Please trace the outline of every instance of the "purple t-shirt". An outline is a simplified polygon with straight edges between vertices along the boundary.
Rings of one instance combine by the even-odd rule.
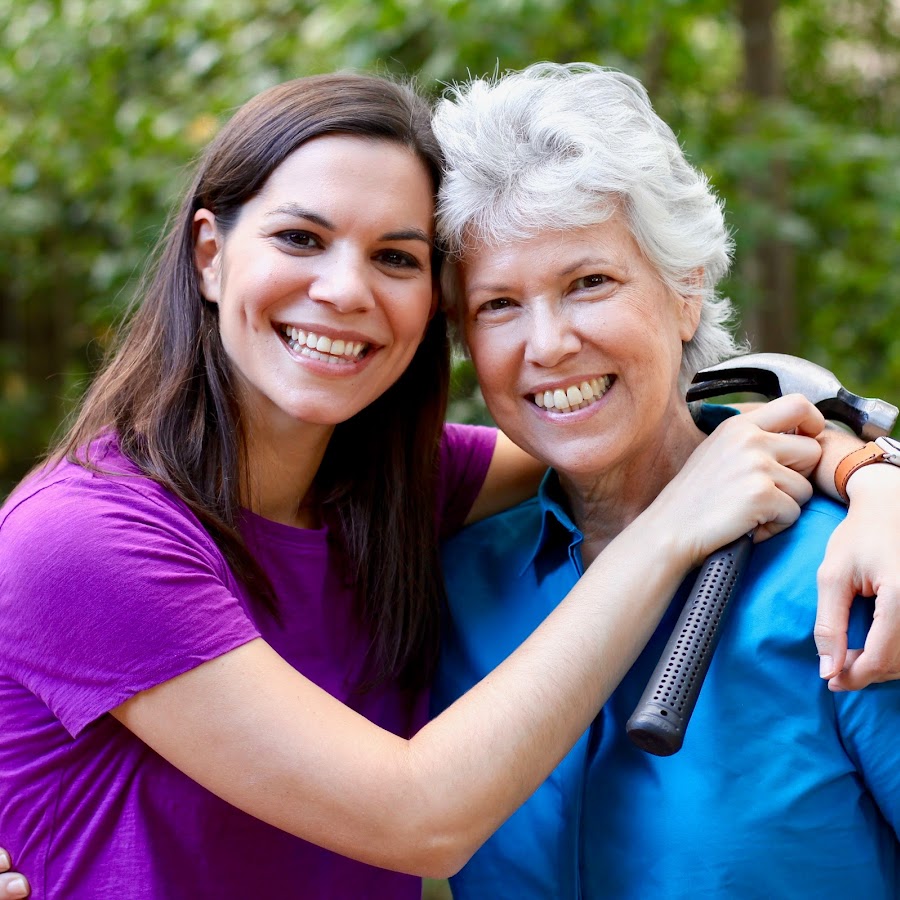
[[[107,713],[128,698],[260,636],[301,673],[381,727],[409,737],[426,721],[427,697],[406,695],[392,686],[357,694],[368,639],[353,616],[353,602],[327,530],[301,530],[247,514],[242,527],[249,547],[273,583],[283,618],[280,626],[241,589],[211,538],[179,500],[138,473],[107,438],[91,456],[110,476],[65,463],[18,488],[0,511],[0,840],[30,880],[35,900],[98,900],[273,897],[420,898],[420,879],[355,862],[293,837],[230,806],[163,760]],[[493,430],[447,425],[442,449],[438,523],[443,534],[461,526],[484,479],[495,442]]]

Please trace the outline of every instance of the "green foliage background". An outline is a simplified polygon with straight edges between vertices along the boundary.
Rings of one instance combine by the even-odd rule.
[[[693,161],[705,169],[726,201],[738,248],[738,263],[727,289],[762,337],[772,316],[787,311],[789,326],[756,347],[800,352],[830,367],[853,389],[897,399],[900,382],[900,116],[900,7],[895,0],[406,0],[333,0],[327,4],[279,0],[0,0],[0,374],[0,497],[31,464],[73,402],[101,355],[192,159],[230,111],[261,89],[290,77],[340,68],[416,74],[422,85],[439,92],[440,83],[543,60],[589,60],[625,69],[645,81],[661,115],[673,125]],[[750,14],[771,6],[773,31],[767,39],[778,60],[778,89],[765,96],[748,83]],[[483,417],[470,373],[461,362],[455,417]],[[767,272],[775,252],[787,254],[787,276],[776,295],[768,289]]]

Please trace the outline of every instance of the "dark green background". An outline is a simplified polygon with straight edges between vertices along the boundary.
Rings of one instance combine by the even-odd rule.
[[[660,112],[724,197],[738,248],[738,263],[726,289],[739,305],[756,349],[797,351],[831,367],[852,389],[895,399],[900,395],[900,6],[886,0],[691,0],[418,0],[333,0],[327,3],[242,0],[93,0],[45,2],[0,2],[0,497],[32,463],[77,397],[101,355],[145,258],[186,175],[186,166],[230,111],[259,90],[289,77],[339,68],[416,74],[425,86],[541,60],[589,60],[625,69],[645,81]],[[461,367],[455,418],[482,416],[470,375]]]

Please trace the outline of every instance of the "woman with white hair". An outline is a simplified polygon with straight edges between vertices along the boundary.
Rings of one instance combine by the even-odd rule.
[[[732,249],[720,206],[705,177],[688,164],[671,130],[655,115],[643,87],[628,75],[588,65],[541,65],[491,81],[474,81],[440,104],[434,124],[448,167],[439,202],[439,233],[452,258],[443,282],[478,374],[487,406],[502,431],[551,468],[537,498],[464,531],[444,549],[450,608],[435,698],[440,709],[501,662],[553,608],[590,564],[668,485],[723,414],[689,408],[683,389],[695,372],[735,350],[727,325],[732,309],[715,287],[728,269]],[[830,691],[820,676],[812,634],[816,605],[816,567],[845,509],[819,495],[807,504],[796,525],[756,550],[709,672],[681,754],[665,759],[647,756],[629,743],[624,729],[687,596],[684,585],[649,645],[580,740],[540,789],[485,845],[454,880],[455,897],[839,897],[854,891],[869,898],[897,897],[900,886],[900,766],[882,737],[900,728],[900,684],[883,684],[857,694]],[[872,618],[872,606],[858,600],[852,609],[851,639],[862,642]]]

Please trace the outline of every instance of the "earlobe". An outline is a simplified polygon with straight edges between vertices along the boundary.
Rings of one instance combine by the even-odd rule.
[[[198,275],[200,291],[203,297],[209,302],[218,303],[220,283],[220,262],[221,242],[216,223],[215,215],[207,209],[200,209],[195,213],[193,221],[194,239],[194,260]]]

